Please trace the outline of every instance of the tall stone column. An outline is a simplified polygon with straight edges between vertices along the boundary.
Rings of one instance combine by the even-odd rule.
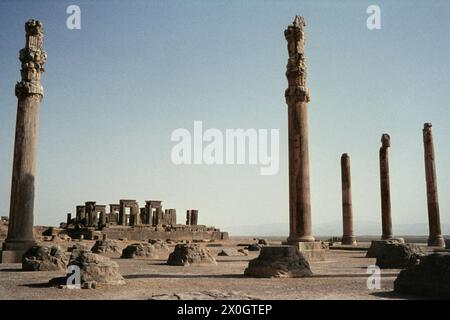
[[[344,245],[356,245],[356,241],[353,230],[353,223],[352,202],[351,179],[350,163],[350,159],[349,155],[345,153],[341,158],[341,170],[342,192],[342,197],[343,219],[343,234],[341,242]]]
[[[312,242],[315,238],[312,236],[311,217],[309,161],[307,107],[310,97],[306,82],[305,34],[304,29],[306,25],[303,17],[296,16],[292,25],[288,26],[284,33],[288,44],[288,49],[289,57],[287,67],[286,75],[288,82],[288,87],[285,93],[286,102],[288,106],[289,163],[290,232],[286,243]]]
[[[43,88],[40,82],[47,56],[43,48],[43,26],[40,21],[30,20],[25,24],[26,40],[25,47],[20,50],[19,58],[21,62],[21,81],[16,84],[15,93],[18,99],[13,166],[8,234],[2,250],[2,262],[20,262],[22,254],[35,243],[33,232],[33,220],[36,168],[40,102],[41,102],[44,92]]]
[[[435,246],[444,247],[445,243],[441,231],[439,207],[436,172],[435,161],[435,155],[432,131],[432,123],[425,123],[423,130],[424,154],[426,179],[427,201],[429,224],[429,233],[428,246]]]
[[[187,210],[186,215],[186,225],[191,225],[192,217],[192,212],[191,210]]]
[[[382,145],[380,149],[379,155],[380,161],[380,177],[381,199],[382,221],[382,235],[381,239],[384,240],[393,239],[392,226],[391,210],[390,189],[389,164],[389,149],[391,145],[390,140],[390,136],[387,134],[383,134],[381,140]]]
[[[92,201],[88,201],[90,202],[85,202],[85,207],[86,221],[86,225],[90,227],[94,225],[96,212],[95,211],[96,202]]]

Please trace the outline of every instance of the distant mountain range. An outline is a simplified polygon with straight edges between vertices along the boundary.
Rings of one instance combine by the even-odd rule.
[[[232,226],[221,228],[223,231],[227,231],[232,236],[286,236],[288,233],[288,223],[277,223],[275,224],[260,224],[248,225]],[[411,224],[394,224],[393,227],[394,235],[400,236],[403,235],[428,235],[428,223],[413,223]],[[338,221],[328,223],[313,225],[313,235],[322,237],[329,236],[342,236],[342,222]],[[381,224],[378,222],[360,222],[354,226],[356,235],[363,235],[368,236],[373,235],[378,237],[381,233]],[[450,224],[443,224],[441,227],[444,234],[450,234]]]

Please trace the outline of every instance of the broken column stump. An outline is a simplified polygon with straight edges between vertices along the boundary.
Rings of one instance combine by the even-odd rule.
[[[53,271],[66,270],[68,262],[68,258],[64,253],[59,246],[34,245],[23,255],[22,262],[22,271]]]
[[[407,267],[412,264],[415,264],[419,258],[423,255],[423,251],[419,246],[410,244],[398,243],[384,243],[381,248],[379,255],[377,257],[376,264],[379,268],[384,269],[402,269]]]
[[[96,288],[97,286],[110,285],[121,285],[125,284],[125,280],[120,273],[118,264],[107,257],[97,254],[95,254],[89,251],[76,250],[72,254],[70,258],[69,266],[73,265],[79,267],[80,271],[80,284],[82,288]],[[68,284],[67,281],[70,274],[65,277],[52,278],[49,282],[50,285],[59,286],[63,287]]]
[[[419,263],[408,267],[407,269],[401,271],[394,283],[394,291],[399,293],[410,294],[414,294],[419,296],[443,299],[450,299],[450,253],[436,253],[422,257],[421,258]]]
[[[368,251],[367,250],[366,258],[377,258],[380,254],[384,245],[385,244],[396,243],[400,244],[405,242],[403,238],[392,238],[394,239],[384,240],[376,240],[371,242],[371,245]]]
[[[122,247],[120,247],[117,241],[107,239],[105,240],[97,240],[94,245],[91,249],[91,252],[99,254],[109,254],[113,255],[116,254],[121,255],[122,253]]]
[[[136,244],[128,245],[122,252],[121,258],[126,259],[141,258],[145,258],[158,259],[162,257],[166,258],[169,252],[169,249],[167,245],[144,243],[134,243]]]
[[[257,258],[250,261],[248,267],[244,270],[244,275],[252,277],[271,278],[273,277],[280,278],[308,277],[313,275],[308,262],[302,253],[298,249],[296,246],[280,245],[277,246],[265,246],[261,248],[260,254]]]
[[[217,263],[213,256],[210,253],[208,249],[197,244],[177,244],[174,251],[169,256],[167,263],[168,265],[179,266],[202,265],[217,265]]]

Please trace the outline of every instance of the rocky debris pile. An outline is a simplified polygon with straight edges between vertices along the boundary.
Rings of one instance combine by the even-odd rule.
[[[119,265],[107,257],[87,251],[74,251],[70,258],[69,266],[77,266],[80,270],[80,287],[87,289],[96,288],[103,285],[120,285],[125,284],[125,280],[119,272]],[[67,277],[60,277],[50,280],[50,285],[57,285],[60,287],[66,287],[69,274]],[[76,283],[70,283],[70,285],[76,285]]]
[[[162,252],[166,252],[169,253],[170,251],[169,247],[168,246],[164,241],[160,240],[149,240],[149,242],[152,246],[153,244],[154,249],[159,250]]]
[[[275,277],[279,278],[300,277],[308,277],[313,275],[308,262],[303,255],[299,251],[297,247],[293,246],[280,245],[278,246],[265,246],[261,248],[260,254],[257,258],[250,261],[248,266],[243,273],[247,276],[268,278]]]
[[[86,244],[78,243],[76,243],[71,246],[67,248],[68,253],[69,252],[72,252],[76,250],[89,250],[89,246]]]
[[[122,253],[122,247],[118,245],[117,241],[107,239],[105,240],[97,240],[94,245],[91,249],[91,252],[99,254],[117,254],[121,255]]]
[[[410,244],[398,243],[385,243],[382,247],[377,258],[376,263],[377,266],[382,269],[389,269],[387,268],[396,269],[401,269],[406,267],[412,264],[416,264],[417,260],[423,255],[423,251],[419,246]]]
[[[134,243],[136,244],[128,245],[122,252],[121,258],[129,259],[142,257],[156,259],[162,258],[166,258],[169,252],[169,247],[164,243],[159,244],[157,243],[153,244],[147,243]]]
[[[28,250],[27,250],[22,259],[22,270],[27,271],[54,271],[65,270],[68,262],[68,259],[64,253],[59,246],[35,245]]]
[[[386,244],[396,244],[394,243],[400,244],[405,242],[402,238],[396,238],[398,239],[380,240],[372,241],[369,250],[367,251],[366,258],[377,258],[380,254],[385,243]]]
[[[248,251],[246,249],[224,248],[216,255],[221,256],[246,256],[248,255]]]
[[[394,291],[400,293],[417,295],[427,297],[443,299],[450,299],[450,253],[435,253],[421,257],[419,263],[410,266],[400,272],[397,278],[394,282]]]
[[[169,265],[179,266],[202,265],[217,265],[216,261],[207,248],[203,247],[198,244],[177,244],[174,251],[169,256],[167,263]]]
[[[189,292],[168,294],[152,295],[148,300],[259,300],[259,298],[250,296],[234,291],[227,292],[216,290],[211,290],[209,291]]]
[[[151,244],[147,243],[137,243],[129,245],[122,251],[121,259],[122,258],[127,259],[131,259],[140,257],[155,258],[156,253],[154,248]]]

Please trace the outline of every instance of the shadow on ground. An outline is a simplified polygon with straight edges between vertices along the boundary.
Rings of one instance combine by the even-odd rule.
[[[200,274],[196,275],[180,274],[135,274],[131,275],[124,275],[122,276],[126,279],[130,279],[149,278],[177,278],[181,279],[194,278],[236,278],[236,279],[240,278],[244,278],[246,277],[242,274],[243,275],[237,274],[226,274],[206,275]]]

